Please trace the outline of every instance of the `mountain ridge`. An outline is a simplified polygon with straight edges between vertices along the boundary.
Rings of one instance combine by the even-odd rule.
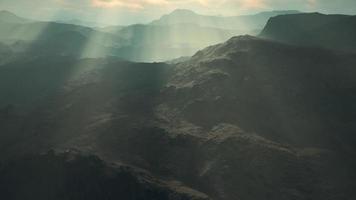
[[[225,28],[229,27],[230,29],[245,30],[249,30],[249,31],[257,29],[262,26],[267,22],[268,18],[278,15],[286,14],[290,14],[301,13],[295,10],[277,11],[267,11],[249,15],[233,16],[224,16],[204,15],[200,15],[193,11],[184,9],[173,10],[171,13],[162,16],[160,19],[152,21],[151,24],[158,25],[172,25],[182,23],[192,23],[197,24],[201,26],[213,27],[218,28]],[[251,34],[251,32],[247,32],[244,34]]]
[[[27,23],[33,21],[31,20],[20,17],[13,13],[9,11],[5,10],[0,10],[0,22],[15,23]]]

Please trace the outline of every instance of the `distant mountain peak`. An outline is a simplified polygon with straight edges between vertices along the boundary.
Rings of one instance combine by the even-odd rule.
[[[0,10],[0,14],[5,13],[12,13],[6,10]]]
[[[15,14],[9,11],[5,10],[0,10],[0,16],[6,15],[17,16]]]
[[[177,10],[173,10],[171,13],[163,15],[162,17],[157,20],[155,20],[151,23],[154,24],[168,24],[173,25],[171,24],[189,23],[193,23],[197,22],[195,20],[200,17],[204,17],[203,16],[198,14],[191,10],[185,9],[175,9]]]
[[[0,21],[4,22],[17,23],[25,23],[31,21],[18,16],[15,14],[9,11],[5,10],[1,10],[0,13]]]
[[[193,11],[188,9],[176,9],[172,11],[169,15],[196,15],[198,14]]]

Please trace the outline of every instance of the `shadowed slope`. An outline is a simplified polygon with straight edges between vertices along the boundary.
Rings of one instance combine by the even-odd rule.
[[[22,199],[35,200],[68,200],[72,199],[81,200],[115,199],[136,200],[209,200],[207,196],[182,185],[178,182],[173,182],[165,181],[155,178],[147,172],[131,167],[122,165],[106,163],[95,156],[81,155],[80,153],[68,151],[64,153],[57,153],[51,152],[36,156],[24,156],[7,162],[0,166],[0,197],[9,200],[18,200]]]
[[[260,35],[260,36],[291,44],[307,46],[319,46],[337,50],[350,51],[356,52],[356,16],[338,15],[326,15],[318,13],[311,13],[309,14],[300,14],[279,16],[271,18]]]
[[[168,94],[173,95],[175,105],[179,105],[180,113],[192,122],[196,123],[205,128],[209,128],[221,122],[236,123],[244,128],[262,134],[267,134],[278,140],[282,139],[300,145],[315,145],[319,143],[340,141],[333,137],[341,137],[349,131],[342,131],[346,124],[353,130],[352,126],[349,122],[353,121],[356,113],[353,102],[356,85],[354,78],[356,74],[356,61],[353,54],[340,54],[321,49],[311,49],[281,44],[248,36],[239,36],[231,39],[225,43],[210,47],[199,52],[189,61],[177,65],[175,74],[169,83]],[[342,141],[355,144],[355,138],[351,137]],[[338,130],[338,134],[333,132]]]

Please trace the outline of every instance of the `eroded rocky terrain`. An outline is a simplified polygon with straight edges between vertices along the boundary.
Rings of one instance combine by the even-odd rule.
[[[42,57],[18,59],[0,66],[1,108],[0,117],[1,139],[1,156],[4,163],[1,174],[8,180],[36,180],[33,191],[39,191],[38,180],[46,186],[49,180],[48,193],[32,193],[40,199],[56,199],[44,195],[68,194],[67,199],[87,199],[86,194],[68,191],[73,187],[65,184],[58,188],[52,181],[62,177],[63,171],[73,170],[84,171],[76,175],[68,175],[70,182],[78,181],[79,191],[90,190],[94,196],[103,193],[112,195],[107,200],[123,195],[129,199],[215,199],[219,200],[238,199],[246,200],[263,199],[338,199],[349,199],[354,197],[355,179],[355,121],[356,108],[354,104],[356,84],[355,55],[316,48],[303,48],[248,36],[238,36],[221,44],[209,47],[195,54],[191,59],[177,64],[149,63],[133,63],[112,58],[102,59],[76,59],[69,57]],[[146,171],[151,176],[133,173],[130,168],[126,170],[115,170],[103,163],[119,163]],[[68,149],[98,156],[94,158],[75,156],[74,161],[68,160]],[[33,179],[17,173],[36,174],[40,177],[47,177],[46,169],[55,177],[50,179]],[[9,186],[8,199],[22,199],[10,192],[23,186],[14,184]],[[107,170],[123,175],[118,178],[105,176]],[[101,185],[83,184],[88,180],[97,183],[96,179],[105,180]],[[25,154],[31,158],[7,161]],[[54,155],[35,156],[55,149]],[[180,193],[182,187],[194,194]],[[37,165],[43,165],[45,171],[37,171]],[[173,187],[165,181],[185,186]],[[53,163],[59,163],[59,168],[53,169]],[[118,186],[110,185],[111,181],[118,182]],[[92,161],[98,167],[91,168]]]

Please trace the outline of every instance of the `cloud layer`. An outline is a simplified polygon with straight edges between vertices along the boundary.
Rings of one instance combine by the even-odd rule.
[[[103,9],[116,9],[139,10],[148,10],[154,12],[157,10],[166,10],[171,11],[172,9],[181,8],[193,9],[199,12],[207,13],[234,14],[253,12],[264,10],[279,10],[292,9],[304,11],[317,11],[324,12],[356,14],[356,0],[278,0],[49,0],[45,2],[57,2],[57,4],[64,5],[68,7],[78,7],[83,8],[83,7]],[[3,1],[24,2],[24,0],[0,0]]]
[[[233,5],[238,6],[241,8],[259,8],[272,7],[277,4],[278,5],[299,4],[302,6],[305,5],[310,7],[317,6],[318,2],[323,3],[329,0],[268,0],[89,0],[92,6],[97,7],[104,7],[108,8],[119,7],[126,7],[136,9],[142,9],[153,5],[158,6],[185,6],[198,5],[208,7],[215,7],[225,5]],[[75,0],[70,2],[76,2]]]
[[[175,6],[193,6],[214,7],[231,4],[236,4],[243,8],[259,8],[266,7],[266,3],[265,0],[91,0],[91,5],[95,7],[103,7],[108,8],[121,7],[125,7],[135,9],[143,9],[147,7],[156,6],[172,7]]]
[[[110,16],[104,20],[117,23],[144,23],[168,13],[175,9],[181,8],[194,10],[196,13],[211,15],[236,15],[258,13],[256,12],[275,10],[296,10],[312,12],[335,13],[356,15],[356,0],[45,0],[0,0],[0,9],[6,9],[14,12],[21,16],[40,19],[57,18],[79,18],[83,20],[98,20],[98,16],[106,15]]]

